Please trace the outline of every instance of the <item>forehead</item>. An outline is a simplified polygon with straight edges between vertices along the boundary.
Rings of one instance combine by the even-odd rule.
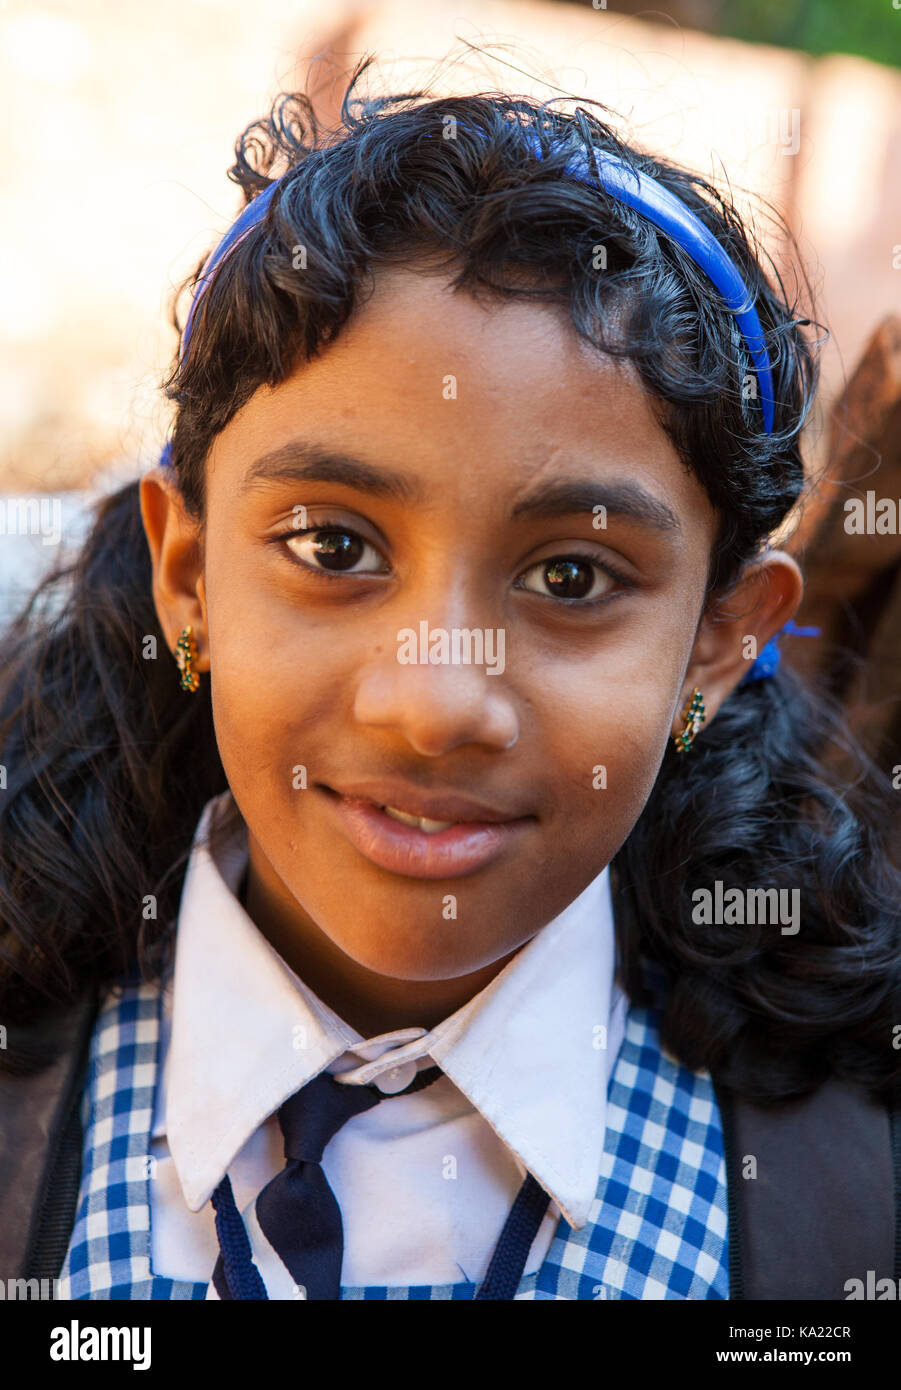
[[[497,296],[450,289],[450,275],[408,267],[378,270],[371,287],[335,340],[276,387],[262,386],[213,442],[210,481],[240,487],[257,460],[297,441],[308,441],[416,476],[418,502],[501,508],[554,472],[587,472],[601,480],[633,478],[678,516],[687,540],[710,545],[715,531],[715,515],[706,493],[678,456],[632,363],[600,353],[575,332],[567,303]]]

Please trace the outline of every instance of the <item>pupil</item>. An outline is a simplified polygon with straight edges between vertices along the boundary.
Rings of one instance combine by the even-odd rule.
[[[590,591],[593,576],[589,566],[584,562],[568,559],[550,562],[546,567],[546,577],[549,587],[556,596],[570,598],[582,598]]]
[[[346,567],[351,568],[359,559],[362,552],[362,544],[361,539],[339,531],[319,531],[317,535],[317,557],[326,569],[340,570]]]

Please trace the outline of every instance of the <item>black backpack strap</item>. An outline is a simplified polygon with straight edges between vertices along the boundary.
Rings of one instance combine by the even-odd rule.
[[[713,1078],[722,1119],[727,1169],[729,1221],[730,1298],[753,1300],[846,1300],[854,1287],[848,1281],[860,1280],[864,1290],[883,1278],[898,1279],[901,1269],[901,1115],[878,1103],[862,1088],[832,1077],[804,1099],[773,1105],[756,1104],[725,1089]]]
[[[899,1292],[901,1292],[901,1099],[900,1097],[890,1113],[892,1156],[894,1176],[895,1226],[894,1236],[895,1246],[895,1256],[894,1277],[899,1283]]]
[[[82,1155],[80,1105],[86,1079],[91,1039],[99,1001],[95,990],[88,990],[74,1005],[49,1013],[30,1025],[10,1025],[0,1073],[0,1278],[56,1278],[63,1262],[71,1234],[80,1182]]]

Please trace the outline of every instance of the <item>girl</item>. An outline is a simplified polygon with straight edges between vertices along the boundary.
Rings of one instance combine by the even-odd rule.
[[[848,1298],[857,1279],[897,1280],[890,1125],[898,1126],[900,878],[880,835],[895,807],[834,706],[779,665],[775,641],[801,602],[799,566],[766,542],[805,490],[799,436],[816,391],[816,353],[778,280],[767,276],[737,213],[704,180],[628,146],[593,113],[496,95],[362,101],[353,94],[367,61],[355,70],[338,131],[323,139],[304,96],[284,96],[238,139],[233,169],[246,210],[193,283],[194,299],[167,389],[178,415],[160,466],[108,499],[72,572],[49,579],[5,641],[0,915],[2,934],[4,1272],[58,1280],[63,1299],[613,1298],[617,1299]],[[847,754],[844,779],[821,756],[838,746]]]

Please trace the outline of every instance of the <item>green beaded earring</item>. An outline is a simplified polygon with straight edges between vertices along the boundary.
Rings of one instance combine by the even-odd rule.
[[[682,717],[685,722],[685,727],[674,739],[677,752],[690,751],[694,739],[702,723],[705,722],[704,703],[701,690],[695,687],[692,692],[692,696],[686,704]]]
[[[193,669],[193,662],[197,660],[198,655],[191,625],[185,627],[177,640],[174,653],[176,662],[181,672],[180,685],[182,690],[195,693],[199,686],[199,677]]]

